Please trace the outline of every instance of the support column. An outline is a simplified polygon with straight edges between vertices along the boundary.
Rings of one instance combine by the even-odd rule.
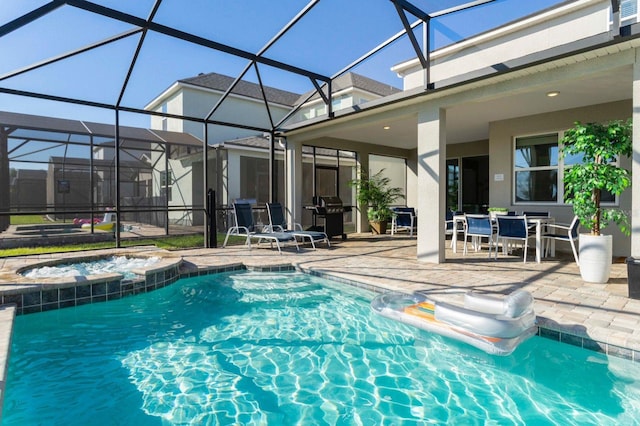
[[[434,105],[425,109],[419,113],[418,120],[417,174],[417,211],[418,221],[417,244],[417,260],[432,263],[441,263],[445,261],[445,231],[444,227],[445,219],[446,191],[446,112]]]
[[[354,204],[358,209],[354,216],[356,223],[356,231],[360,233],[366,233],[370,231],[367,211],[369,206],[360,206],[355,200]],[[356,171],[357,174],[356,178],[361,179],[363,172],[370,176],[369,163],[369,153],[366,151],[357,151],[358,165]]]
[[[0,209],[0,213],[4,213],[0,217],[0,232],[6,230],[10,224],[10,184],[11,180],[10,171],[10,165],[8,153],[8,135],[3,128],[0,128]]]
[[[632,194],[631,219],[631,256],[640,258],[640,192],[632,189],[640,188],[640,49],[636,49],[635,61],[633,69],[632,111],[633,128],[632,132],[633,138],[632,171],[632,183],[631,187],[628,191]]]
[[[302,156],[302,144],[294,140],[286,139],[285,146],[285,192],[286,208],[285,214],[287,222],[291,227],[293,223],[302,223],[302,191],[303,181],[302,177],[303,173]]]

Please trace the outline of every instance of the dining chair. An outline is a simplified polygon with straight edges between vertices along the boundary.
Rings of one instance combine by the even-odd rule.
[[[579,232],[580,222],[578,216],[575,216],[570,224],[546,224],[547,231],[553,231],[551,232],[546,232],[543,236],[545,251],[545,256],[550,248],[551,240],[557,240],[570,242],[576,263],[579,267],[579,259],[575,243],[579,236]]]
[[[526,216],[496,216],[497,226],[497,245],[502,241],[503,252],[506,256],[510,244],[514,241],[521,241],[523,245],[523,261],[526,263],[528,248],[528,241],[530,237],[529,232],[529,228]],[[495,258],[497,259],[498,248],[496,248]]]
[[[461,229],[458,225],[460,224],[454,220],[454,216],[460,216],[465,213],[458,211],[447,210],[445,216],[445,235],[453,236],[454,233],[464,232],[464,225]],[[451,242],[450,245],[453,249],[454,242],[454,238],[451,238]]]
[[[491,256],[491,252],[494,241],[495,230],[492,224],[491,218],[487,215],[476,215],[470,214],[465,216],[466,225],[465,228],[464,254],[467,255],[467,247],[468,237],[472,237],[475,251],[479,251],[481,247],[481,242],[482,238],[488,238],[489,254],[489,259]]]
[[[406,230],[409,232],[409,236],[412,237],[415,229],[417,229],[417,219],[415,209],[412,207],[393,207],[392,210],[393,213],[391,231],[391,235],[393,235],[400,230]]]

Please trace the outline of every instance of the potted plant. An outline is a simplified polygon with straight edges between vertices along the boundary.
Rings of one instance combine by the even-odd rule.
[[[615,223],[625,235],[630,235],[629,222],[626,213],[618,208],[601,206],[601,195],[604,190],[617,196],[631,184],[630,171],[619,166],[620,157],[630,157],[632,153],[632,123],[630,119],[626,121],[617,120],[606,123],[584,123],[576,122],[574,127],[566,131],[562,141],[563,147],[562,154],[565,158],[575,156],[583,162],[564,169],[565,201],[573,206],[573,210],[580,220],[582,226],[590,230],[589,234],[579,234],[579,258],[581,275],[584,281],[599,283],[608,282],[612,261],[612,235],[601,235],[601,230],[611,223]]]
[[[367,215],[370,226],[375,234],[386,234],[387,222],[393,218],[393,212],[390,207],[397,198],[404,198],[402,189],[397,187],[389,187],[390,178],[383,176],[384,169],[371,176],[363,172],[360,178],[350,181],[349,185],[355,188],[357,192],[356,198],[361,209],[367,208]]]
[[[489,207],[487,210],[490,216],[490,217],[494,217],[497,215],[507,215],[508,213],[508,208],[500,207]]]

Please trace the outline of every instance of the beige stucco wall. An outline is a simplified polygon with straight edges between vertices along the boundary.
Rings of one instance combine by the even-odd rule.
[[[216,112],[212,117],[213,120],[268,129],[272,127],[263,101],[235,96],[231,96]],[[183,101],[184,115],[205,118],[221,97],[217,92],[201,90],[195,90],[186,86],[183,90]],[[261,134],[260,131],[243,129],[225,126],[211,125],[209,129],[209,143],[214,144],[229,140]],[[184,131],[202,139],[204,131],[202,123],[185,122]],[[273,120],[277,123],[290,109],[272,105],[270,109]]]
[[[470,142],[466,143],[454,144],[450,144],[446,146],[446,157],[447,159],[488,155],[489,155],[489,142],[487,139],[482,141]]]
[[[548,210],[558,222],[567,223],[574,217],[571,207],[561,202],[557,203],[523,203],[513,204],[513,170],[514,138],[520,136],[560,132],[573,126],[574,121],[591,122],[604,122],[616,119],[626,119],[631,117],[632,109],[631,100],[579,108],[494,122],[489,124],[490,186],[490,206],[503,206],[515,211],[532,210]],[[614,256],[627,256],[630,251],[630,238],[622,235],[614,224],[604,229],[602,233],[614,235]],[[620,197],[620,207],[629,211],[631,207],[631,188]],[[630,170],[632,162],[628,159],[623,159],[620,164]],[[495,181],[494,177],[498,174],[504,175],[504,181]]]
[[[486,68],[498,66],[511,60],[559,46],[597,34],[608,32],[609,20],[610,0],[580,0],[527,20],[520,21],[445,48],[434,51],[431,55],[431,81],[436,82]],[[424,72],[416,59],[397,66],[392,69],[404,77],[404,90],[420,87],[424,85]]]

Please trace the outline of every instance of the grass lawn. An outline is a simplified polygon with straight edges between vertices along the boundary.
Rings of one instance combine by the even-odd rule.
[[[121,240],[121,247],[128,247],[146,245],[154,245],[159,248],[169,250],[174,250],[192,248],[200,248],[204,247],[204,236],[200,234],[193,235],[171,236],[151,239],[141,239]],[[86,243],[81,243],[59,246],[47,246],[25,247],[6,249],[0,249],[0,257],[8,257],[26,255],[67,252],[111,248],[115,248],[115,242]],[[244,243],[245,239],[231,236],[228,244],[235,244]],[[221,247],[226,234],[217,234],[218,247]]]
[[[13,225],[39,224],[50,223],[46,218],[40,215],[12,215],[10,218],[10,224]]]

